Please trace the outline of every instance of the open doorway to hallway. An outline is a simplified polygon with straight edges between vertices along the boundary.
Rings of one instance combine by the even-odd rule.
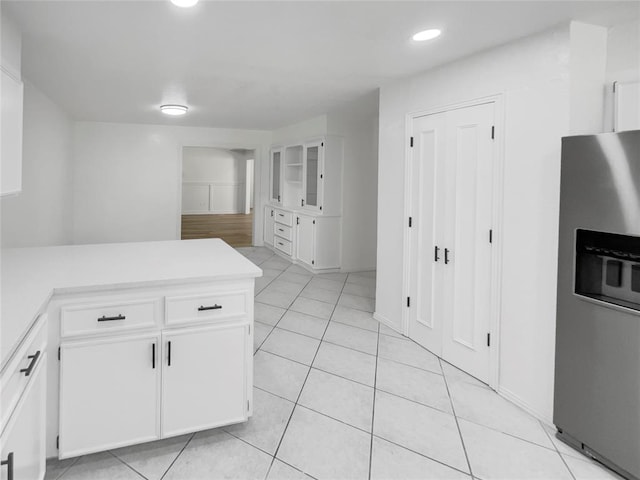
[[[236,247],[244,247],[253,245],[254,176],[255,158],[255,150],[238,148],[230,149],[207,147],[183,147],[182,162],[182,199],[181,222],[181,239],[220,238],[230,245]]]

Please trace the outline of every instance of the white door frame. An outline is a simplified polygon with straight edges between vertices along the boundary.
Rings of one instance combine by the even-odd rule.
[[[228,150],[237,149],[254,150],[254,169],[253,176],[254,204],[257,198],[261,198],[261,181],[255,180],[262,177],[255,172],[261,172],[262,168],[264,152],[262,146],[248,145],[245,143],[225,143],[215,142],[210,144],[199,142],[185,144],[180,144],[179,149],[177,175],[178,206],[176,228],[176,239],[181,241],[182,211],[182,184],[183,162],[184,147],[201,148],[214,148]],[[253,245],[262,245],[263,235],[261,226],[259,230],[258,225],[262,226],[263,222],[262,213],[258,213],[259,208],[254,208],[254,213],[252,223],[252,241]]]
[[[405,117],[405,137],[409,140],[413,131],[413,123],[416,118],[462,108],[489,103],[494,103],[495,109],[495,160],[493,176],[493,195],[492,218],[493,235],[492,239],[493,251],[491,262],[491,291],[490,326],[491,341],[489,375],[489,385],[497,391],[499,382],[500,338],[502,284],[502,255],[504,168],[504,94],[496,94],[467,101],[410,112]],[[412,193],[411,188],[412,166],[411,160],[413,151],[408,140],[405,145],[404,168],[405,173],[404,184],[404,212],[406,220],[412,215],[411,210]],[[403,236],[403,298],[410,296],[410,262],[411,246],[410,231],[407,221]],[[405,336],[409,336],[409,308],[403,308],[402,317],[402,332]]]

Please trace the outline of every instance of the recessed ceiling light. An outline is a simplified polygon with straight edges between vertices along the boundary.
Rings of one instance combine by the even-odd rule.
[[[167,115],[178,116],[186,114],[188,110],[188,107],[181,105],[175,105],[167,104],[160,107],[161,112]]]
[[[185,8],[192,7],[198,3],[198,0],[171,0],[172,3],[177,6]]]
[[[437,29],[429,29],[427,30],[421,31],[413,35],[412,39],[419,42],[424,41],[430,40],[440,36],[441,32],[441,30]]]

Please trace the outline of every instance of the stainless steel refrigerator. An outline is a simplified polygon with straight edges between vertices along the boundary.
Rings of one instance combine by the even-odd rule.
[[[640,131],[562,138],[561,198],[559,240],[554,416],[559,438],[630,479],[638,480],[640,476]]]

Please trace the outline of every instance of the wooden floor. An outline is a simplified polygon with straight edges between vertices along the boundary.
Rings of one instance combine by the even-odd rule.
[[[253,211],[249,214],[220,214],[182,215],[182,239],[220,238],[233,247],[243,247],[252,246],[252,233]]]

